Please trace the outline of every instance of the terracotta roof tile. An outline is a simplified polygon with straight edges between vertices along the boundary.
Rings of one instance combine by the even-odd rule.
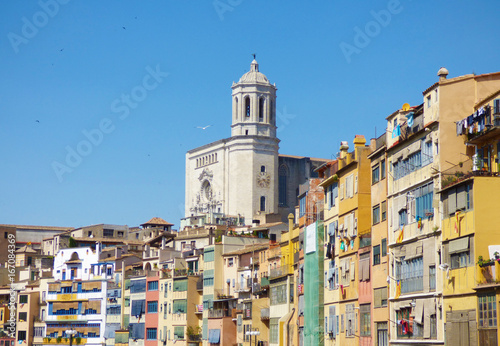
[[[168,225],[173,226],[173,224],[167,222],[161,218],[157,217],[154,217],[147,222],[141,225],[141,226],[146,225]]]

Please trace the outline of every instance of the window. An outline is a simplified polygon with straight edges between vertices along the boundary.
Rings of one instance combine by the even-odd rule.
[[[346,337],[353,337],[355,336],[356,326],[357,322],[356,317],[354,310],[354,304],[346,304],[346,333]]]
[[[247,97],[245,99],[245,111],[246,117],[250,117],[251,106],[250,105],[250,99],[251,98]]]
[[[233,267],[233,263],[234,259],[231,257],[232,258],[228,258],[228,267]]]
[[[156,313],[158,312],[157,307],[158,309],[158,302],[156,301],[149,301],[147,304],[148,313]]]
[[[173,309],[172,313],[186,313],[187,311],[187,299],[183,299],[179,300],[174,300],[173,303]]]
[[[387,286],[380,288],[374,289],[374,308],[385,307],[387,306],[387,298],[388,290]]]
[[[373,247],[373,265],[377,265],[380,264],[380,245],[377,245]]]
[[[380,221],[380,206],[378,205],[374,207],[373,208],[372,213],[372,217],[373,225],[378,224]]]
[[[205,248],[204,251],[204,261],[207,262],[213,262],[214,260],[214,249],[213,247],[211,248]]]
[[[18,331],[18,341],[25,341],[26,339],[26,331]]]
[[[146,332],[147,340],[157,340],[157,328],[147,328],[147,334]]]
[[[386,201],[383,201],[381,204],[381,221],[385,221],[387,218],[387,206]]]
[[[35,327],[34,330],[34,336],[37,337],[44,337],[44,327]],[[9,344],[5,345],[8,346],[8,345]]]
[[[360,335],[363,336],[369,336],[371,335],[371,331],[370,327],[371,325],[371,321],[370,304],[363,304],[365,305],[360,305]]]
[[[305,215],[306,211],[306,196],[304,196],[300,198],[299,203],[299,217],[301,217]]]
[[[424,139],[425,140],[422,140],[421,148],[422,156],[422,166],[425,166],[433,162],[432,143],[432,141]]]
[[[272,305],[283,304],[287,302],[287,289],[286,284],[281,284],[283,285],[274,286],[270,288],[270,304]]]
[[[466,184],[460,185],[456,187],[451,188],[444,194],[443,199],[443,207],[445,215],[454,215],[458,211],[462,211],[471,210],[473,207],[472,203],[473,199],[473,186],[471,182],[470,184]]]
[[[103,229],[103,237],[113,237],[114,235],[114,230],[112,229]]]
[[[479,310],[479,328],[497,328],[497,319],[496,304],[495,293],[490,293],[478,296]]]
[[[401,293],[408,293],[422,291],[423,289],[423,257],[413,258],[414,259],[404,260],[404,259],[400,262],[396,262],[396,279],[401,280]]]
[[[494,102],[493,113],[495,114],[499,114],[500,112],[500,99],[495,99]]]
[[[451,269],[455,269],[467,267],[467,265],[469,261],[469,255],[468,250],[467,252],[463,252],[452,254],[450,255],[451,263]]]
[[[399,224],[400,226],[408,224],[408,217],[407,210],[405,209],[401,209],[398,214],[399,214]]]
[[[446,257],[446,262],[450,264],[451,269],[463,268],[474,264],[473,261],[473,255],[471,252],[473,248],[473,237],[462,237],[451,241],[447,244],[444,244],[445,254],[447,253],[450,254]]]
[[[380,179],[380,168],[378,164],[372,168],[372,184],[373,184],[377,183]]]
[[[427,107],[428,109],[431,105],[431,95],[428,95],[426,99],[427,103]]]
[[[430,338],[433,339],[437,339],[437,318],[436,314],[431,314],[430,317]]]
[[[28,303],[28,295],[20,295],[19,298],[19,303],[22,304]]]
[[[266,198],[265,196],[261,196],[260,199],[260,211],[265,212],[266,210]]]
[[[20,312],[19,315],[19,320],[22,321],[27,322],[27,312]]]
[[[174,340],[184,339],[184,327],[182,326],[175,326],[174,329]]]
[[[429,289],[431,290],[435,290],[436,288],[436,268],[434,264],[433,266],[429,266]]]
[[[350,175],[346,177],[345,182],[345,191],[346,195],[345,198],[352,198],[354,195],[354,174],[350,174]]]
[[[380,178],[381,180],[386,178],[386,165],[385,167],[386,162],[385,159],[383,160],[381,160],[380,165]]]
[[[387,254],[387,238],[383,238],[381,241],[381,247],[382,253],[382,257],[385,257]]]
[[[264,100],[265,99],[261,98],[259,100],[259,121],[262,122],[264,118]]]
[[[279,322],[279,318],[272,318],[271,320],[270,318],[269,331],[269,343],[278,343],[279,330],[278,326]]]
[[[121,307],[119,306],[112,306],[107,308],[107,314],[110,315],[120,315],[121,313]]]
[[[158,281],[151,281],[149,282],[148,283],[148,291],[158,291]]]
[[[180,292],[187,291],[188,283],[188,279],[184,278],[186,279],[174,280],[173,289],[174,292]],[[205,274],[206,274],[205,277],[213,277],[213,271],[214,270],[210,271],[207,270]]]

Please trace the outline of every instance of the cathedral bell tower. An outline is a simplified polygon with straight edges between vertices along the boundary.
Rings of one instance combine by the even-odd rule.
[[[259,65],[255,59],[251,63],[250,71],[244,74],[240,79],[238,83],[233,82],[232,89],[232,97],[233,101],[232,112],[232,127],[231,137],[250,135],[257,136],[276,137],[276,86],[271,84],[265,75],[259,72]]]

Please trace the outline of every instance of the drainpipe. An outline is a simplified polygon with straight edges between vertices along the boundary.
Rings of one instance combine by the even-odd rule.
[[[289,336],[290,330],[290,329],[289,325],[292,318],[294,314],[295,310],[295,308],[292,308],[292,313],[289,318],[287,322],[287,339],[285,344],[288,345],[289,345],[290,335]]]

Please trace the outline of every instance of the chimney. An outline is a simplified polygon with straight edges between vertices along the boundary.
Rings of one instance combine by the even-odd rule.
[[[290,233],[293,229],[294,223],[294,216],[291,212],[288,216],[289,228]]]
[[[346,141],[341,141],[340,150],[340,159],[344,159],[347,155],[347,154],[349,147],[348,142]]]
[[[371,138],[370,141],[370,146],[369,144],[370,149],[372,152],[376,150],[377,149],[376,146],[376,140],[375,138]]]
[[[366,141],[365,137],[362,135],[355,135],[354,142],[353,140],[354,146],[354,156],[356,156],[352,159],[357,160],[359,159],[358,153],[358,149],[363,148],[365,147]]]
[[[444,67],[441,67],[438,72],[437,74],[439,78],[439,81],[442,81],[446,79],[448,74],[449,74],[448,70]]]

